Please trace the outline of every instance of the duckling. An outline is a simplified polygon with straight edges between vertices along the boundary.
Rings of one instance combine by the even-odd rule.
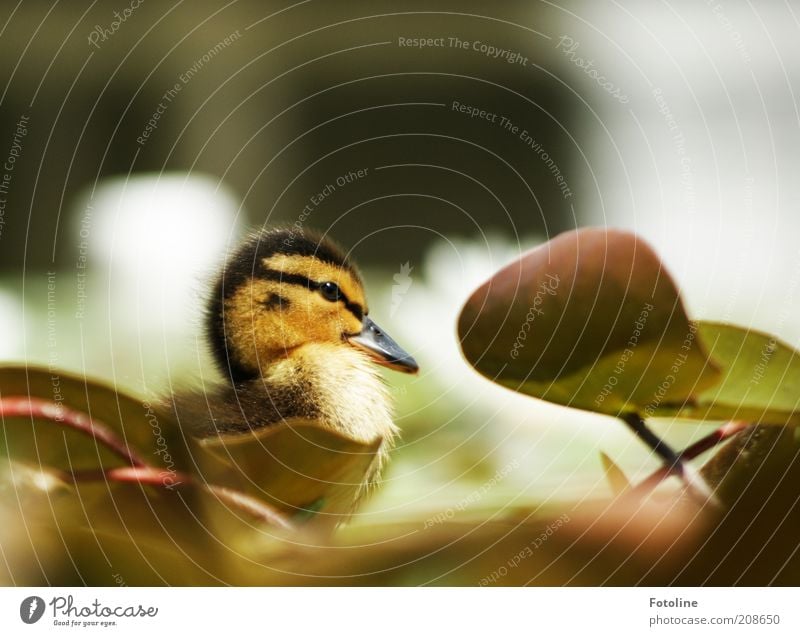
[[[226,381],[202,392],[181,392],[166,400],[183,427],[198,437],[245,432],[301,417],[356,440],[369,443],[383,438],[379,466],[383,464],[398,432],[393,420],[391,400],[379,371],[379,365],[411,374],[419,371],[416,361],[370,319],[362,279],[356,267],[333,242],[308,232],[275,228],[254,233],[231,255],[215,282],[209,300],[206,323],[206,336],[214,358]]]

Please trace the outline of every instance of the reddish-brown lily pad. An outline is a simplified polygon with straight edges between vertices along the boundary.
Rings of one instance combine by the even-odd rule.
[[[627,231],[590,228],[564,233],[505,267],[472,294],[459,316],[458,331],[464,356],[480,373],[505,387],[559,404],[612,415],[650,409],[691,405],[699,393],[715,385],[721,375],[717,365],[709,356],[698,335],[697,326],[688,319],[678,289],[653,249],[642,239]]]

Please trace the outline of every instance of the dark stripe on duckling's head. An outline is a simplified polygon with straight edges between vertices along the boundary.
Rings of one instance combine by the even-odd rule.
[[[272,229],[261,231],[250,236],[232,256],[226,265],[226,270],[245,274],[249,276],[258,275],[259,266],[264,260],[277,254],[303,256],[309,256],[348,271],[360,282],[360,277],[356,268],[349,262],[341,249],[332,241],[312,232],[302,232],[291,229]]]
[[[254,233],[241,244],[226,262],[212,290],[206,322],[208,338],[214,359],[221,371],[235,383],[253,379],[258,375],[257,371],[242,364],[233,356],[229,355],[224,307],[226,302],[242,285],[255,278],[277,280],[286,283],[297,283],[318,290],[325,281],[312,280],[295,272],[277,271],[265,266],[265,261],[276,256],[310,257],[348,273],[359,286],[363,286],[358,270],[346,258],[343,251],[333,242],[314,233],[292,229],[270,229]],[[278,310],[288,305],[288,300],[277,294],[266,298],[267,309]],[[361,320],[365,309],[344,296],[343,300],[347,309]]]
[[[324,292],[326,285],[332,285],[329,281],[322,282],[313,280],[305,276],[294,273],[286,273],[281,271],[265,268],[257,275],[267,280],[271,280],[284,283],[300,285],[314,292]],[[363,319],[364,313],[364,309],[359,303],[351,301],[343,291],[334,284],[335,290],[333,297],[326,294],[327,299],[334,302],[339,301],[343,302],[345,308],[353,314],[359,321]]]
[[[273,309],[278,310],[287,308],[290,304],[289,300],[275,293],[270,293],[267,299],[264,303],[264,306],[268,309]]]

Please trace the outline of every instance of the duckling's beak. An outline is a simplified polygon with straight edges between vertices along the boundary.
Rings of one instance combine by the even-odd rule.
[[[416,373],[419,369],[418,365],[414,359],[368,317],[365,316],[362,323],[362,331],[358,334],[346,337],[347,341],[352,345],[364,351],[377,363],[395,370],[407,373]]]

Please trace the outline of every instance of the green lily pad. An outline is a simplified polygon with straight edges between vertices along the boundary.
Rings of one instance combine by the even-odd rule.
[[[113,572],[125,572],[125,583],[132,585],[138,582],[163,583],[216,582],[209,572],[219,569],[220,551],[215,549],[225,535],[214,538],[196,510],[223,506],[209,491],[196,487],[182,487],[171,490],[138,484],[99,480],[75,483],[59,471],[0,459],[0,499],[9,519],[28,529],[34,549],[39,541],[48,544],[57,536],[62,546],[49,557],[65,564],[79,562],[80,575],[91,575],[98,570],[111,578]]]
[[[202,477],[210,482],[230,485],[261,499],[290,515],[304,517],[310,512],[323,516],[335,524],[352,513],[355,504],[365,493],[365,484],[378,466],[381,439],[369,444],[361,443],[306,420],[296,419],[277,426],[249,433],[210,437],[197,441],[199,452],[195,454]]]
[[[264,500],[293,515],[303,513],[337,522],[352,512],[378,464],[381,440],[365,445],[320,427],[312,422],[297,421],[251,433],[195,439],[184,435],[176,424],[157,405],[117,391],[101,383],[59,371],[55,374],[42,368],[0,367],[0,398],[6,411],[13,400],[42,399],[48,416],[13,415],[0,420],[0,456],[38,470],[39,480],[53,474],[116,468],[131,464],[94,438],[55,420],[54,416],[67,413],[112,432],[137,459],[164,471],[163,499],[173,496],[167,490],[187,473],[199,483],[225,487]],[[233,536],[233,526],[256,527],[259,523],[241,506],[205,501],[216,497],[205,492],[197,501],[202,506],[191,513],[211,520],[224,536]],[[112,492],[124,497],[143,489],[149,492],[154,487],[113,484]],[[95,493],[97,484],[69,484],[83,493]],[[119,505],[130,509],[130,502],[120,500]],[[107,510],[116,510],[106,497]]]
[[[594,228],[568,232],[531,251],[497,273],[473,293],[462,310],[457,327],[464,356],[483,375],[507,388],[556,403],[610,415],[643,411],[657,401],[660,406],[692,404],[698,394],[716,384],[721,374],[715,362],[710,358],[696,332],[696,325],[687,318],[677,287],[650,246],[631,232]]]
[[[800,425],[800,352],[774,337],[762,332],[715,322],[699,322],[698,327],[700,336],[723,371],[720,383],[698,394],[695,404],[679,409],[657,408],[654,414],[710,420],[741,420],[757,424]]]
[[[88,415],[92,421],[100,422],[116,434],[128,448],[138,454],[145,463],[157,466],[168,466],[176,462],[183,446],[177,440],[180,436],[174,423],[155,413],[155,409],[145,400],[133,397],[95,380],[59,370],[52,371],[41,367],[3,366],[0,370],[0,399],[4,400],[15,397],[40,399],[51,403],[57,407]],[[16,416],[2,418],[0,425],[0,455],[37,465],[68,470],[104,468],[130,464],[126,460],[114,454],[90,437],[68,427],[55,425],[50,419]]]

